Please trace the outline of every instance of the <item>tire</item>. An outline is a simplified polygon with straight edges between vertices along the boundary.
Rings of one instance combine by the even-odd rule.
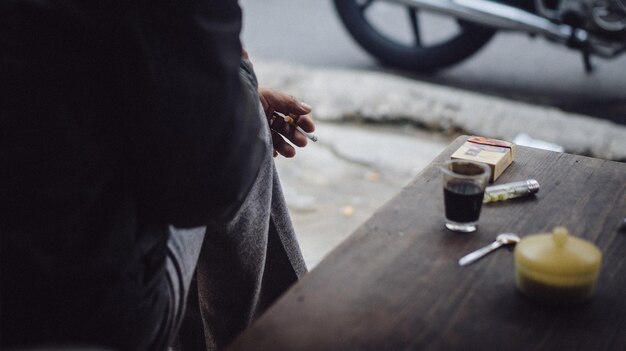
[[[475,53],[489,41],[496,31],[495,29],[457,20],[459,26],[459,33],[431,46],[423,46],[419,43],[411,45],[397,42],[384,35],[367,20],[365,9],[375,1],[369,0],[334,0],[335,7],[345,27],[360,46],[384,64],[397,68],[424,72],[433,71],[451,66],[465,59]],[[410,18],[414,23],[418,23],[414,16]],[[407,11],[416,13],[407,7]],[[419,37],[419,33],[414,35]]]

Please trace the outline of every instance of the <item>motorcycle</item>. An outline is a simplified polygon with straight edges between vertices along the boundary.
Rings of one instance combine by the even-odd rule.
[[[592,73],[591,56],[614,58],[626,51],[626,0],[501,0],[497,1],[483,0],[334,0],[335,8],[347,30],[360,46],[383,63],[394,67],[419,71],[432,71],[445,68],[465,60],[484,46],[498,30],[521,31],[533,36],[542,36],[555,43],[561,44],[581,52],[585,70]],[[403,36],[396,36],[402,21],[393,20],[392,14],[404,13],[408,25]],[[424,36],[424,27],[428,22],[435,25],[435,35]],[[453,29],[443,29],[439,23],[442,16],[452,23]],[[434,14],[438,19],[425,18],[425,14]]]

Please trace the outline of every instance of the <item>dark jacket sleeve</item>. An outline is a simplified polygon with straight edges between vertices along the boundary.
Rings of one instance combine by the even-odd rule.
[[[262,139],[258,100],[253,74],[241,71],[242,51],[240,40],[241,12],[236,0],[89,1],[55,0],[0,1],[0,80],[6,96],[0,106],[3,127],[0,136],[2,168],[0,174],[5,186],[0,188],[12,209],[22,208],[21,213],[32,213],[30,203],[20,198],[39,198],[40,209],[64,208],[43,204],[80,203],[80,208],[88,209],[96,203],[105,207],[103,195],[112,191],[132,192],[144,214],[181,227],[202,225],[232,215],[254,181],[261,161],[268,152],[268,141]]]
[[[239,38],[241,23],[241,11],[236,1],[171,1],[131,11],[128,24],[130,33],[129,50],[135,50],[130,57],[130,66],[135,68],[129,75],[131,88],[127,88],[128,104],[133,112],[130,127],[133,150],[134,177],[143,203],[150,212],[179,227],[203,225],[209,221],[224,219],[232,215],[248,192],[257,174],[260,163],[268,151],[263,138],[255,78],[250,68],[242,72],[242,49]]]

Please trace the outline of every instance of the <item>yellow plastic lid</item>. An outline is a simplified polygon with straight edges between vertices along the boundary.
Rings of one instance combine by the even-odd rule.
[[[599,270],[602,258],[602,254],[598,247],[588,241],[571,236],[566,228],[562,227],[555,227],[552,233],[545,233],[526,236],[516,245],[515,252],[515,261],[526,271],[532,271],[537,273],[558,276],[588,276],[591,280]]]

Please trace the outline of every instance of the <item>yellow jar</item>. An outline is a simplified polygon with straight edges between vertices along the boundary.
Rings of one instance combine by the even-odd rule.
[[[516,245],[515,254],[516,287],[525,295],[532,299],[543,302],[556,303],[572,303],[585,301],[592,296],[601,267],[602,253],[593,243],[570,235],[565,227],[555,227],[552,233],[544,233],[526,236]]]

